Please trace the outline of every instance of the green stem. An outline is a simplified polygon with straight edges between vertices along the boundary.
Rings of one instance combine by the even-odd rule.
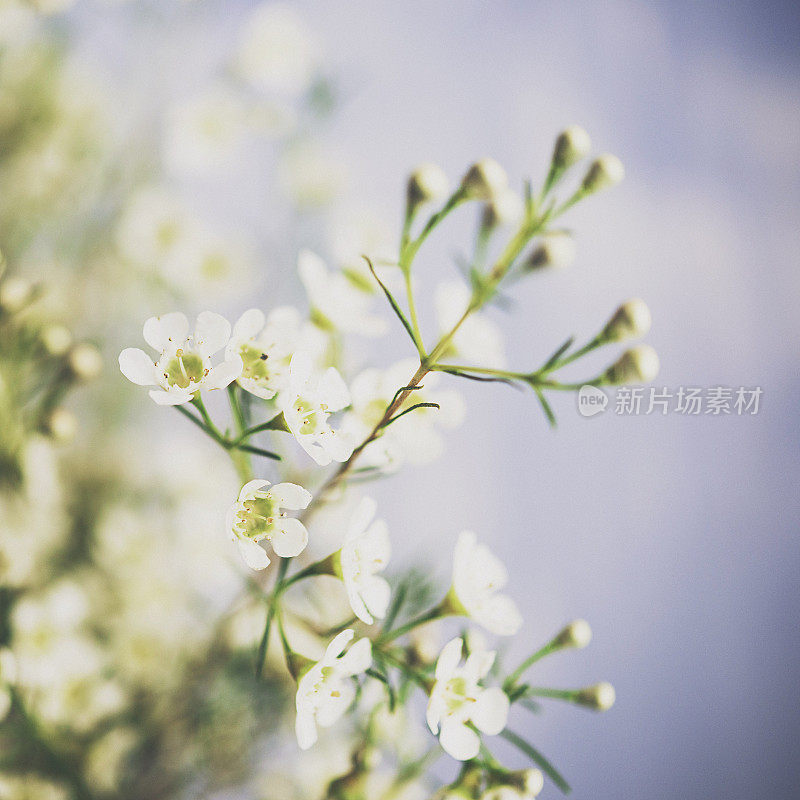
[[[513,689],[520,677],[536,662],[561,648],[557,646],[555,640],[553,640],[534,653],[522,662],[506,679],[503,687],[507,690]]]
[[[417,627],[431,621],[445,616],[445,603],[442,602],[428,611],[413,619],[396,629],[383,634],[379,637],[378,641],[382,643],[389,643],[393,641]]]
[[[256,670],[256,677],[260,678],[262,674],[266,658],[268,648],[271,625],[277,609],[280,596],[283,590],[283,581],[289,566],[290,559],[286,559],[282,558],[279,564],[277,574],[275,587],[270,597],[268,605],[265,627],[260,641],[257,653]]]

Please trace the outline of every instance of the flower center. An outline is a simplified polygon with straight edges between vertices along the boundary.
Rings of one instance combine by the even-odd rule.
[[[236,528],[240,534],[249,538],[265,533],[274,523],[279,514],[279,509],[271,497],[263,496],[257,496],[241,502],[236,517]]]
[[[186,389],[193,383],[197,384],[204,376],[205,370],[202,358],[196,353],[179,349],[166,365],[164,372],[166,378],[170,386],[176,386]]]

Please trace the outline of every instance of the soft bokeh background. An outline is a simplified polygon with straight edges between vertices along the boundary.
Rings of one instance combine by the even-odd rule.
[[[570,707],[551,707],[543,716],[515,721],[569,776],[577,798],[789,798],[795,796],[800,760],[797,731],[798,587],[798,460],[797,390],[800,176],[800,23],[796,5],[770,2],[441,3],[364,1],[347,3],[296,2],[337,85],[338,108],[325,134],[326,145],[348,166],[347,197],[352,216],[394,226],[400,215],[404,175],[419,161],[436,160],[455,178],[468,162],[488,154],[500,160],[515,181],[542,175],[557,130],[573,122],[587,127],[597,148],[619,154],[629,175],[621,187],[576,209],[570,218],[580,251],[573,269],[519,286],[514,313],[504,320],[512,363],[533,367],[569,334],[590,335],[621,299],[644,296],[655,316],[651,340],[662,358],[661,386],[763,386],[762,409],[756,417],[579,417],[572,398],[557,398],[560,429],[549,432],[532,397],[500,388],[464,386],[470,405],[467,425],[450,435],[446,457],[429,467],[394,477],[378,490],[400,559],[428,558],[445,576],[457,530],[469,526],[491,541],[511,568],[511,590],[525,608],[524,642],[538,643],[573,616],[591,621],[596,637],[586,654],[559,656],[537,668],[540,679],[580,684],[607,677],[619,692],[614,711],[597,717]],[[80,58],[119,92],[119,123],[146,132],[157,107],[192,93],[233,45],[250,3],[214,2],[119,8],[85,2],[61,22],[74,38]],[[273,255],[263,266],[259,303],[299,296],[293,261],[303,236],[287,241],[270,203],[276,165],[255,158],[196,184],[181,178],[196,204]],[[458,219],[421,258],[423,280],[454,274],[453,256],[472,228]],[[399,333],[378,354],[407,355]],[[218,300],[199,296],[198,309]]]

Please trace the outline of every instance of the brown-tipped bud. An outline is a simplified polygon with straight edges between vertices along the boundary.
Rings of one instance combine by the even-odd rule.
[[[462,179],[461,188],[465,195],[471,198],[487,201],[492,199],[501,192],[508,188],[508,177],[502,166],[492,158],[485,158],[472,165]]]
[[[639,345],[623,353],[619,360],[608,369],[603,377],[606,382],[613,385],[648,383],[655,379],[659,370],[659,360],[656,352],[650,345]]]
[[[72,348],[68,357],[68,362],[70,369],[75,376],[81,380],[87,381],[96,378],[102,372],[103,364],[101,355],[99,351],[95,346],[88,343],[81,343]]]
[[[616,697],[614,688],[609,682],[602,682],[578,691],[575,697],[575,702],[594,710],[603,711],[609,710],[614,704]]]
[[[619,158],[611,154],[603,154],[592,163],[581,185],[581,193],[590,194],[605,188],[609,188],[617,184],[624,178],[625,172],[624,167]]]
[[[600,338],[606,342],[618,342],[642,337],[647,334],[651,326],[652,318],[648,307],[643,300],[636,298],[623,303],[614,313],[603,330]]]
[[[418,166],[409,177],[407,188],[408,203],[410,207],[415,208],[419,205],[426,202],[434,202],[444,199],[450,191],[450,185],[448,177],[438,165],[431,163],[425,163]]]
[[[568,235],[554,235],[543,238],[528,257],[525,263],[525,269],[531,271],[547,268],[553,268],[558,269],[567,267],[574,261],[576,248],[573,240]]]
[[[0,309],[8,313],[15,313],[19,311],[26,305],[33,295],[34,291],[33,285],[28,281],[22,278],[10,278],[0,283]]]
[[[500,192],[485,205],[482,221],[482,228],[491,229],[503,225],[513,225],[519,223],[524,215],[525,207],[522,198],[510,188]]]
[[[574,125],[568,127],[557,136],[552,159],[552,167],[560,171],[568,168],[588,154],[591,148],[591,141],[587,132],[580,126]]]
[[[74,439],[78,428],[78,420],[70,410],[59,407],[53,410],[47,417],[44,422],[45,431],[51,438],[60,443],[64,444],[68,443]]]
[[[592,636],[592,632],[588,622],[582,619],[578,619],[567,625],[554,639],[554,645],[559,648],[574,648],[581,649],[585,647],[590,643]]]
[[[40,340],[45,351],[52,356],[60,356],[65,354],[71,346],[73,341],[71,332],[63,325],[47,325],[40,333]]]

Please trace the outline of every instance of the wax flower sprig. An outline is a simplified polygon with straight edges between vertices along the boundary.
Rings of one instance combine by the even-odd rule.
[[[521,195],[511,189],[504,169],[489,158],[471,165],[452,192],[446,174],[437,166],[425,163],[409,176],[397,261],[403,296],[365,254],[366,275],[329,271],[315,254],[301,253],[298,270],[311,302],[306,319],[294,309],[247,310],[233,326],[217,314],[202,312],[192,332],[183,313],[166,314],[146,321],[143,336],[158,356],[129,348],[120,355],[120,369],[133,383],[156,386],[149,392],[155,403],[174,406],[230,454],[243,484],[229,511],[226,528],[250,568],[264,571],[271,562],[265,542],[277,558],[273,584],[264,590],[265,620],[255,659],[257,677],[267,668],[271,640],[278,639],[287,671],[297,681],[296,732],[301,748],[313,747],[321,732],[351,712],[355,718],[365,709],[368,686],[381,687],[382,700],[369,709],[405,707],[415,690],[427,696],[426,725],[437,742],[415,769],[423,770],[442,750],[464,765],[456,780],[436,796],[506,800],[536,796],[546,776],[565,792],[570,787],[554,766],[523,737],[505,727],[514,705],[533,710],[540,699],[558,699],[602,711],[613,705],[614,691],[607,682],[580,689],[537,687],[525,681],[528,670],[544,657],[565,649],[585,647],[591,634],[585,621],[574,622],[505,674],[495,654],[469,626],[474,624],[497,636],[516,636],[524,620],[514,600],[502,591],[509,580],[505,567],[473,531],[464,531],[457,537],[450,587],[427,605],[413,606],[404,579],[395,585],[385,576],[392,551],[389,528],[373,499],[356,495],[358,483],[385,475],[389,468],[377,456],[411,441],[409,426],[429,415],[443,415],[452,398],[429,390],[438,375],[531,387],[552,424],[555,418],[544,392],[653,380],[659,365],[654,350],[642,344],[625,351],[609,368],[581,383],[560,380],[559,371],[601,347],[642,337],[650,328],[650,313],[641,299],[624,302],[595,336],[579,347],[570,337],[538,369],[514,371],[488,357],[497,348],[470,349],[494,336],[480,312],[503,297],[504,288],[547,267],[564,266],[572,257],[572,240],[555,222],[578,202],[622,180],[624,170],[616,157],[602,154],[589,164],[575,189],[562,200],[556,196],[564,180],[591,149],[587,134],[574,126],[559,134],[544,182],[536,192],[529,181]],[[444,220],[464,205],[478,203],[480,214],[466,287],[431,343],[421,324],[414,267],[424,244]],[[374,374],[358,376],[348,385],[334,356],[341,351],[343,331],[374,334],[383,329],[364,299],[364,278],[373,279],[417,352],[413,363],[387,372],[396,385]],[[334,627],[296,609],[291,599],[322,575],[338,579],[352,614]],[[315,514],[333,501],[354,502],[336,550],[310,564],[304,553],[315,532]],[[329,796],[354,800],[368,797],[362,779],[371,766],[367,738],[354,750],[351,772],[330,785]],[[436,655],[415,643],[430,624],[458,617],[468,626]],[[487,738],[500,735],[535,765],[507,769],[488,751]],[[203,401],[203,392],[227,393],[230,415],[227,425],[215,422]],[[292,625],[321,640],[322,653],[303,653]],[[295,452],[310,469],[290,466],[292,448],[278,447],[277,436],[292,436]],[[259,473],[268,463],[275,474],[274,484]],[[422,438],[434,436],[432,426],[419,426]],[[439,204],[426,218],[424,208]]]

